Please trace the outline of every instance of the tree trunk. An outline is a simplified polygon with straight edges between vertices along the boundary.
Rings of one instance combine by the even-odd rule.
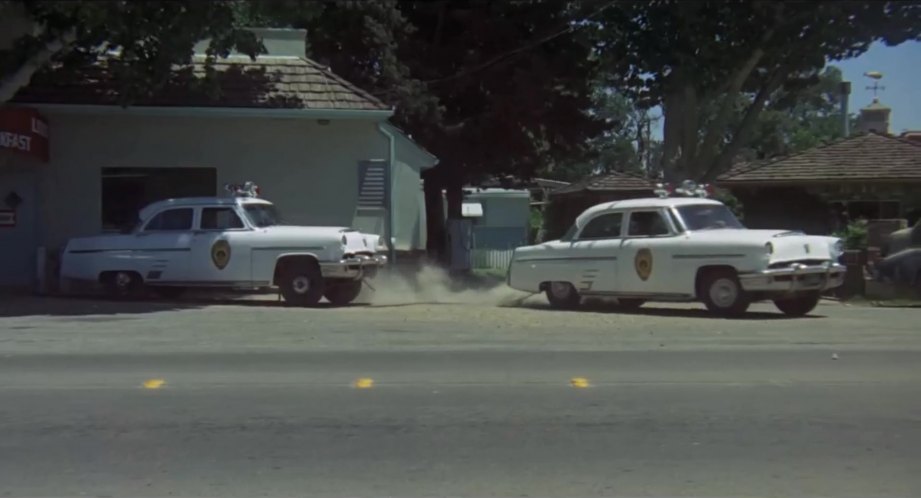
[[[459,165],[442,162],[424,174],[424,188],[426,205],[427,227],[427,251],[430,257],[442,264],[447,264],[449,255],[447,241],[446,219],[458,219],[462,217],[463,188],[463,176],[458,171]],[[446,203],[447,210],[444,209]]]
[[[666,95],[663,105],[663,154],[661,159],[660,168],[662,172],[664,181],[669,182],[673,182],[680,176],[677,171],[677,163],[680,146],[682,140],[681,103],[681,96],[673,92]]]
[[[10,74],[4,75],[0,83],[0,104],[7,102],[13,98],[20,89],[28,85],[33,75],[46,64],[56,55],[69,47],[76,39],[76,34],[74,30],[69,30],[61,36],[50,41],[41,49],[30,57],[14,71]]]
[[[427,255],[434,261],[441,262],[445,261],[445,245],[446,235],[442,172],[436,166],[423,174],[424,184],[423,182],[425,200],[427,236],[426,247]]]
[[[699,167],[693,162],[697,155],[698,141],[698,131],[700,127],[697,92],[693,85],[689,83],[685,83],[681,89],[682,93],[681,120],[682,118],[682,142],[679,171],[682,172],[682,179],[693,178],[697,176]]]
[[[744,85],[765,54],[764,47],[772,40],[774,29],[768,29],[761,38],[759,44],[752,52],[747,60],[733,73],[728,82],[725,93],[715,96],[721,99],[721,105],[714,120],[708,124],[708,130],[699,149],[700,152],[695,161],[702,173],[708,171],[714,167],[714,161],[718,154],[719,145],[725,135],[727,126],[732,114],[733,109]]]
[[[769,96],[778,89],[785,75],[782,68],[777,68],[765,84],[759,91],[755,98],[746,111],[742,121],[736,130],[731,141],[714,159],[707,167],[701,179],[703,181],[711,181],[732,167],[733,160],[743,145],[748,142],[748,138]]]

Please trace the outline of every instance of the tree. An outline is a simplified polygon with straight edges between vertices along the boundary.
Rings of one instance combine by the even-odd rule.
[[[153,93],[170,79],[175,64],[190,64],[194,45],[201,40],[210,39],[209,60],[216,56],[224,56],[234,49],[253,56],[265,49],[252,32],[245,30],[238,15],[241,2],[206,2],[194,0],[175,0],[154,2],[3,0],[0,4],[0,24],[8,38],[0,48],[0,104],[9,100],[39,72],[53,63],[75,68],[96,61],[103,53],[109,57],[109,67],[116,76],[122,101],[127,104],[140,96]]]
[[[425,174],[431,250],[440,248],[442,241],[441,192],[447,191],[449,217],[461,217],[461,186],[488,176],[510,174],[527,179],[544,165],[587,153],[588,141],[603,130],[606,124],[586,111],[591,107],[598,62],[592,58],[592,42],[576,22],[597,14],[599,6],[591,2],[524,0],[509,2],[469,0],[422,2],[399,2],[395,0],[370,0],[366,1],[324,2],[319,16],[297,20],[292,24],[307,29],[311,57],[329,64],[334,71],[396,107],[395,121],[441,160],[439,165]]]
[[[595,91],[591,111],[592,115],[604,121],[606,128],[600,134],[588,140],[585,153],[581,155],[567,158],[563,162],[545,164],[539,173],[543,177],[567,181],[577,181],[589,175],[603,174],[615,171],[646,175],[655,169],[654,165],[661,148],[661,142],[652,137],[652,127],[659,118],[653,117],[648,109],[642,108],[625,96],[607,88],[598,86]]]
[[[750,143],[739,152],[743,158],[752,159],[767,158],[794,153],[843,137],[843,119],[840,109],[841,96],[839,90],[842,79],[841,70],[834,66],[828,66],[820,73],[815,75],[815,83],[801,88],[781,90],[769,100],[752,130]]]
[[[921,37],[921,3],[905,1],[873,2],[840,1],[684,0],[662,0],[651,2],[627,2],[605,12],[598,23],[596,46],[606,65],[610,85],[647,107],[662,105],[664,120],[662,169],[667,179],[678,180],[688,177],[708,181],[727,169],[748,142],[763,110],[774,103],[771,99],[809,84],[827,61],[856,57],[877,40],[892,45]]]

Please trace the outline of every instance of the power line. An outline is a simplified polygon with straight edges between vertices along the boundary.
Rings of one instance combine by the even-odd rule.
[[[449,76],[419,82],[425,85],[433,85],[465,77],[477,72],[487,69],[509,58],[526,51],[534,49],[559,37],[572,32],[583,27],[585,22],[599,15],[607,9],[617,4],[618,0],[613,0],[608,2],[585,17],[579,20],[577,25],[573,20],[567,21],[563,28],[545,36],[519,47],[497,55],[484,62]],[[393,89],[380,92],[376,92],[375,95],[387,95],[393,93]]]

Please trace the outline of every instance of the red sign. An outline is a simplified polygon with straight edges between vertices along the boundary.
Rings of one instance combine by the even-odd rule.
[[[48,121],[34,109],[24,108],[5,107],[0,109],[0,149],[6,149],[25,154],[31,155],[45,162],[49,160]]]

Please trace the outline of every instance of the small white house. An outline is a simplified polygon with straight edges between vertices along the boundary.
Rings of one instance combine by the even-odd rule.
[[[304,30],[259,30],[270,53],[254,60],[237,54],[217,62],[219,92],[215,95],[195,91],[188,79],[204,73],[203,56],[196,55],[189,73],[177,72],[176,82],[157,95],[126,108],[119,106],[104,61],[87,71],[79,81],[37,77],[0,111],[0,286],[29,286],[35,282],[38,247],[52,254],[71,237],[114,231],[134,221],[138,209],[149,202],[172,197],[221,195],[224,183],[253,181],[261,187],[262,195],[276,204],[288,223],[349,226],[393,239],[392,253],[424,250],[426,239],[425,209],[420,174],[438,161],[388,122],[394,109],[304,56]],[[14,134],[28,140],[3,139]],[[20,146],[29,141],[30,151]]]

